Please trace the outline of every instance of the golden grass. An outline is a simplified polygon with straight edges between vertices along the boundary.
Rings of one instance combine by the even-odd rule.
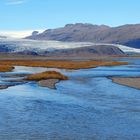
[[[63,80],[67,80],[68,78],[69,77],[65,76],[59,72],[53,71],[48,71],[44,72],[35,74],[30,74],[32,75],[26,76],[28,77],[24,79],[26,80],[31,81],[37,81],[49,79],[54,79]]]
[[[59,61],[55,60],[45,61],[41,60],[43,61],[33,60],[35,61],[31,60],[2,60],[4,61],[0,61],[0,65],[4,65],[17,66],[23,66],[40,67],[56,68],[63,69],[78,69],[93,68],[99,66],[111,66],[126,65],[129,63],[125,62],[120,62],[112,61],[114,62],[108,61],[92,61],[94,60],[88,61],[67,61],[61,60]]]
[[[13,70],[15,68],[12,66],[4,65],[0,65],[0,72],[9,72]]]

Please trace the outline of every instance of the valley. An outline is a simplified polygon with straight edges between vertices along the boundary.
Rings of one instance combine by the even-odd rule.
[[[0,0],[0,140],[140,140],[140,13],[140,0],[47,0]]]

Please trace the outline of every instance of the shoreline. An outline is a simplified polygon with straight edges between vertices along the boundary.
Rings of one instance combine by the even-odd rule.
[[[107,59],[122,58],[140,58],[140,54],[128,55],[127,54],[123,55],[71,55],[73,56],[69,55],[55,56],[39,55],[32,55],[26,54],[22,55],[24,54],[20,54],[4,53],[0,53],[0,60],[18,60],[16,59],[21,60],[30,60],[28,59],[33,60],[103,60]]]

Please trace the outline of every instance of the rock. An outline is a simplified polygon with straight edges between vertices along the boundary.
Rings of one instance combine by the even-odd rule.
[[[48,79],[46,80],[42,80],[38,82],[38,85],[43,87],[47,87],[53,89],[57,88],[55,86],[55,84],[59,82],[59,80],[57,79]]]
[[[117,47],[110,45],[95,45],[91,46],[87,46],[83,47],[75,48],[64,49],[56,50],[49,52],[46,53],[47,56],[86,56],[101,55],[125,55],[125,54],[122,50]]]
[[[33,31],[32,34],[32,36],[34,36],[38,34],[40,32],[37,31]]]

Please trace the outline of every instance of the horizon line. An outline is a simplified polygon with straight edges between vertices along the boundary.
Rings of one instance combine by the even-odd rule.
[[[101,26],[102,25],[108,26],[114,28],[112,27],[117,27],[127,25],[139,25],[140,23],[140,22],[134,23],[128,23],[115,25],[111,25],[102,23],[98,24],[98,23],[82,22],[72,22],[70,23],[66,23],[62,25],[54,26],[50,27],[52,26],[48,26],[47,28],[47,25],[45,29],[44,27],[42,28],[38,28],[34,29],[36,28],[33,29],[29,28],[31,29],[27,28],[21,29],[22,28],[18,29],[11,29],[13,28],[9,29],[4,29],[0,28],[0,33],[2,31],[6,32],[4,31],[9,32],[10,32],[17,31],[15,32],[26,31],[37,31],[44,30],[44,31],[48,29],[52,29],[64,27],[67,25],[72,24],[72,25],[79,24],[88,24]]]

